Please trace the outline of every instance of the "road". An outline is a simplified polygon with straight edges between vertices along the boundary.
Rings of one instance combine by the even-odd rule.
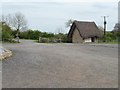
[[[118,86],[118,50],[117,45],[107,45],[87,44],[58,44],[50,44],[36,43],[29,40],[21,40],[21,44],[3,44],[3,48],[4,47],[13,51],[13,56],[3,61],[2,68],[2,84],[3,88],[117,88]]]

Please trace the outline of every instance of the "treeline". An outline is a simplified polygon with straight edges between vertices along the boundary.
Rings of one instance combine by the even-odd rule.
[[[19,33],[18,34],[20,39],[26,39],[35,40],[42,43],[43,41],[43,43],[47,42],[45,43],[51,43],[49,42],[54,43],[57,42],[55,43],[62,42],[67,42],[67,34],[60,33],[58,34],[50,33],[46,32],[42,32],[38,30],[27,30],[25,31],[19,31]],[[1,35],[1,40],[5,42],[15,42],[16,40],[14,39],[18,36],[16,36],[17,30],[12,30],[8,25],[4,23],[0,23]]]
[[[58,34],[50,33],[46,32],[42,32],[39,30],[29,30],[27,26],[27,21],[25,17],[22,13],[18,12],[17,12],[13,14],[9,14],[5,16],[6,15],[2,15],[2,20],[0,20],[0,32],[1,40],[5,42],[19,42],[19,39],[26,39],[35,40],[39,42],[49,42],[47,43],[52,42],[67,42],[67,34],[60,33]]]
[[[7,25],[3,22],[0,22],[0,41],[7,42],[15,42],[13,39],[14,37],[12,29]]]
[[[55,43],[61,42],[65,42],[63,43],[67,42],[67,34],[60,33],[58,34],[50,33],[46,32],[42,32],[38,30],[26,30],[28,31],[20,32],[19,31],[19,35],[20,39],[24,39],[37,40],[38,42],[45,43],[45,42],[48,43],[54,43],[57,42]]]
[[[24,15],[23,14],[18,12],[19,13],[12,14],[14,15],[9,14],[6,16],[2,16],[2,20],[0,22],[0,40],[6,42],[19,42],[19,38],[21,39],[25,39],[36,40],[37,42],[46,43],[56,43],[61,42],[65,43],[70,41],[67,38],[67,34],[59,33],[57,34],[45,32],[41,32],[40,30],[31,30],[27,29],[27,20],[26,20]],[[105,30],[101,27],[99,27],[99,29],[101,32],[103,36],[97,40],[99,41],[97,42],[104,42],[104,40],[107,42],[117,42],[119,41],[120,43],[120,24],[118,23],[117,23],[114,28],[113,31],[109,31],[109,33],[107,30],[105,37],[103,34],[103,30]],[[73,22],[72,20],[69,20],[66,24],[67,27],[70,27]]]
[[[98,42],[101,43],[105,41],[107,43],[115,43],[120,42],[120,32],[118,31],[107,31],[105,37],[104,35],[98,39]]]
[[[57,43],[61,42],[66,43],[68,42],[67,35],[67,34],[60,33],[58,34],[50,33],[46,32],[42,32],[38,30],[27,30],[25,31],[19,31],[19,35],[18,33],[20,39],[25,39],[36,40],[37,42],[46,43]],[[0,26],[0,40],[1,40],[5,42],[15,42],[16,40],[15,41],[17,30],[13,30],[4,22],[2,23],[1,21]],[[106,41],[107,42],[117,42],[119,41],[120,43],[120,32],[115,30],[107,32],[106,33],[106,37],[104,37],[104,36],[98,39],[98,42],[104,42],[104,38]]]

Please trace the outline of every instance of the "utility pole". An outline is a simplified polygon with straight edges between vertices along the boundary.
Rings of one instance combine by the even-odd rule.
[[[107,23],[106,18],[110,16],[102,16],[104,19],[104,42],[106,42],[106,25]]]

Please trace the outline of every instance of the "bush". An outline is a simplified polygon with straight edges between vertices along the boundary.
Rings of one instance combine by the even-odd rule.
[[[106,32],[106,36],[104,38],[104,35],[98,39],[99,44],[100,43],[104,42],[104,41],[108,43],[111,42],[117,42],[118,40],[118,36],[119,38],[118,32]]]
[[[1,35],[2,33],[1,37],[2,35],[2,41],[7,42],[13,42],[12,38],[13,39],[12,31],[11,28],[7,25],[6,24],[2,24],[2,30]]]
[[[39,43],[48,43],[48,39],[46,38],[40,38]]]

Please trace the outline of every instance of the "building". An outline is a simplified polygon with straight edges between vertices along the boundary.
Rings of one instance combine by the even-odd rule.
[[[68,34],[68,38],[69,42],[76,43],[92,42],[96,42],[98,37],[99,37],[101,36],[100,32],[98,28],[94,22],[90,22],[78,21],[74,21],[72,25]]]

